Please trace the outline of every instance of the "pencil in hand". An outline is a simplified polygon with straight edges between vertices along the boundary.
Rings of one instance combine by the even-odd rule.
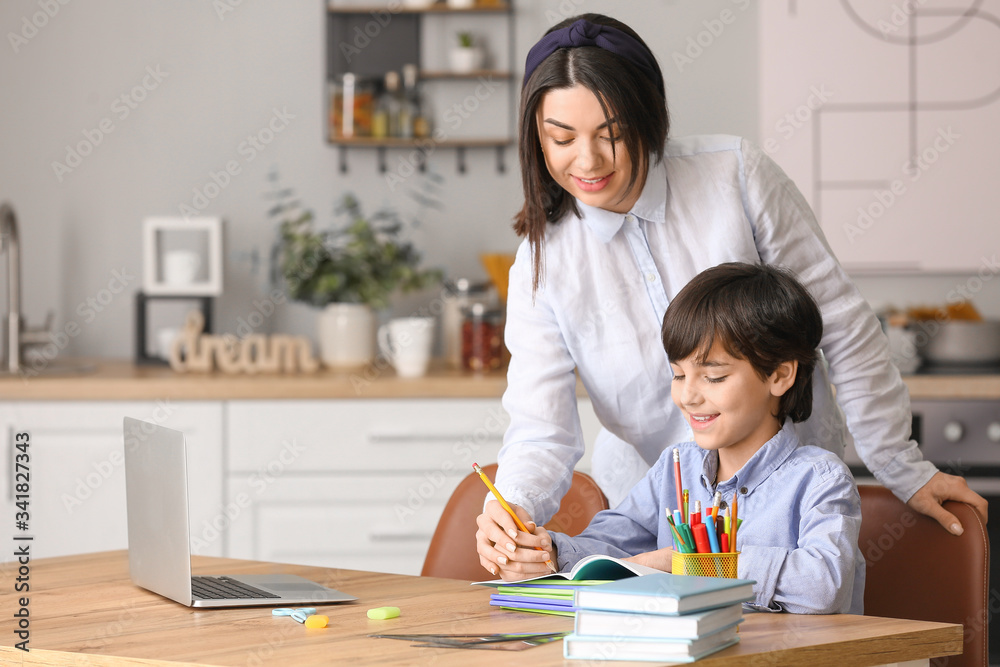
[[[473,468],[494,495],[498,501],[505,510],[512,518],[519,529],[524,532],[531,533],[525,525],[519,518],[511,507],[502,496],[477,463],[473,463]],[[544,563],[556,574],[558,570],[551,560],[547,559]],[[540,547],[534,547],[539,551],[546,551]]]

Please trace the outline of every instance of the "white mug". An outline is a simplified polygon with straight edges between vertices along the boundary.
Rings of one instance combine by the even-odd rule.
[[[170,285],[189,285],[195,281],[201,264],[201,257],[199,253],[191,250],[173,250],[164,254],[164,282]]]
[[[380,350],[395,368],[399,377],[420,377],[426,373],[431,359],[432,346],[434,338],[434,317],[407,317],[393,319],[378,328],[377,337]]]

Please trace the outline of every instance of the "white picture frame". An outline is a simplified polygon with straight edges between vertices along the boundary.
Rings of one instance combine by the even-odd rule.
[[[223,283],[222,219],[217,217],[149,217],[144,220],[143,231],[143,290],[148,295],[167,296],[221,296]]]

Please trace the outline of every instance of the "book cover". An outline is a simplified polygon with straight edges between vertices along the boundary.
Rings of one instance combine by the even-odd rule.
[[[739,642],[736,625],[698,639],[679,640],[665,639],[598,637],[585,637],[571,634],[564,637],[564,658],[599,660],[636,660],[649,661],[692,662],[710,654],[724,649]]]
[[[583,609],[577,610],[574,633],[579,636],[655,638],[695,639],[743,621],[743,614],[741,602],[727,606],[678,616]]]
[[[659,572],[641,577],[631,578],[579,589],[575,594],[576,607],[601,610],[636,612],[651,614],[682,614],[752,600],[754,581],[750,580],[681,575]]]
[[[502,579],[477,582],[472,584],[494,587],[523,584],[527,582],[544,581],[555,582],[561,579],[570,581],[583,580],[592,580],[615,581],[628,578],[663,572],[659,570],[610,556],[595,554],[581,559],[570,571],[537,576],[516,581],[506,581]]]

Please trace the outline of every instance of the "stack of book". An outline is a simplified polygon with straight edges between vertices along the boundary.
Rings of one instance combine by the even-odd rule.
[[[564,639],[564,657],[597,660],[636,660],[690,662],[739,642],[737,628],[743,618],[742,602],[753,599],[753,580],[678,575],[658,573],[581,588],[574,593],[575,631]]]

